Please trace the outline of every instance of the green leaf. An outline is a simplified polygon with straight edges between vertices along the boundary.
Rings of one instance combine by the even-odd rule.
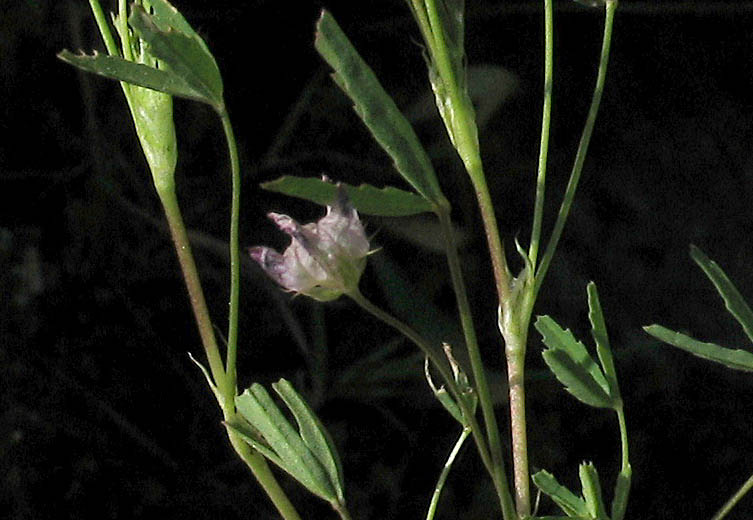
[[[191,26],[174,6],[165,0],[150,0],[150,9],[149,13],[156,26],[162,31],[175,30],[190,38],[195,39],[203,48],[207,54],[211,54],[203,39],[195,32]]]
[[[386,92],[372,71],[358,53],[329,12],[323,10],[317,25],[315,48],[334,70],[333,79],[352,100],[356,111],[377,141],[393,160],[398,171],[409,184],[421,195],[435,206],[447,207],[448,203],[442,193],[429,158],[409,123]]]
[[[223,86],[219,69],[212,55],[208,50],[205,43],[191,29],[190,33],[180,32],[181,23],[176,27],[167,25],[166,18],[153,16],[146,13],[142,7],[134,5],[129,19],[129,23],[137,33],[140,38],[149,44],[149,52],[160,60],[164,61],[171,70],[185,81],[190,87],[201,95],[201,100],[211,105],[219,112],[224,111]]]
[[[392,187],[378,188],[368,184],[362,184],[357,187],[344,183],[340,183],[345,189],[352,204],[361,214],[398,217],[433,211],[432,205],[424,199],[412,193]],[[278,179],[261,184],[262,188],[268,190],[311,201],[321,205],[331,205],[338,189],[336,185],[318,178],[306,178],[291,176],[284,176]]]
[[[452,370],[454,379],[459,393],[459,397],[466,406],[470,413],[474,415],[478,402],[478,397],[473,387],[471,386],[467,376],[453,356],[451,348],[449,344],[443,343],[443,350]],[[444,386],[437,387],[433,381],[429,367],[429,360],[427,356],[424,363],[424,370],[425,378],[431,390],[440,403],[452,417],[456,419],[464,428],[470,428],[471,424],[469,419],[463,411],[463,409],[456,401],[454,397],[449,394]]]
[[[334,502],[338,500],[337,491],[333,488],[326,470],[312,453],[300,435],[290,424],[273,401],[265,389],[260,384],[254,384],[236,399],[236,405],[240,414],[252,427],[256,428],[274,454],[270,459],[286,471],[314,494],[330,502]],[[258,450],[269,458],[269,451]],[[255,449],[259,448],[250,443]]]
[[[204,101],[202,93],[196,90],[182,78],[171,71],[154,68],[143,64],[127,61],[120,57],[101,54],[95,51],[93,55],[74,54],[67,50],[64,50],[57,55],[60,59],[85,71],[97,74],[107,78],[117,80],[162,92],[172,95],[199,101]]]
[[[717,263],[708,258],[702,251],[695,246],[691,245],[690,250],[690,254],[693,259],[703,270],[707,276],[712,282],[723,299],[728,310],[740,324],[748,337],[753,341],[753,312],[742,296]]]
[[[701,342],[681,333],[673,331],[662,326],[654,324],[643,328],[647,333],[662,341],[691,353],[701,358],[719,363],[734,369],[746,371],[753,371],[753,353],[747,351],[736,349],[728,349],[712,343]]]
[[[554,476],[545,470],[541,470],[532,476],[533,482],[544,494],[548,496],[570,517],[587,517],[588,512],[585,501],[560,484]]]
[[[631,483],[631,477],[632,471],[629,463],[628,466],[619,473],[616,481],[613,500],[611,510],[611,520],[623,520],[626,510]]]
[[[283,400],[294,416],[302,439],[310,451],[328,473],[330,483],[335,490],[340,503],[344,502],[343,484],[344,480],[342,468],[334,443],[323,425],[308,405],[295,390],[289,381],[281,378],[277,383],[273,383],[272,387]]]
[[[288,469],[285,463],[277,454],[260,436],[259,432],[252,429],[245,421],[236,418],[224,423],[226,427],[238,434],[247,443],[253,448],[282,469],[295,477]]]
[[[602,498],[601,488],[597,471],[592,463],[582,463],[579,467],[579,476],[581,481],[583,496],[585,499],[587,511],[590,517],[599,520],[608,520],[606,514]]]
[[[620,392],[615,368],[602,309],[598,295],[596,284],[594,282],[590,282],[587,287],[589,310],[589,317],[592,327],[591,333],[596,345],[597,353],[600,363],[609,386],[609,394],[615,402],[620,399]]]
[[[542,340],[548,348],[542,354],[547,364],[559,381],[565,385],[567,391],[584,403],[595,407],[612,408],[614,403],[609,393],[609,386],[601,370],[589,355],[583,344],[576,340],[569,330],[563,330],[550,316],[539,316],[535,324],[536,329],[542,334]]]

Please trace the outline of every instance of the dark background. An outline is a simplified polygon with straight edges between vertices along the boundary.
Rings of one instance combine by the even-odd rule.
[[[4,0],[0,26],[0,292],[0,511],[5,518],[275,518],[269,502],[229,448],[212,395],[186,353],[203,356],[168,234],[117,84],[79,73],[54,57],[60,49],[102,49],[87,3]],[[610,330],[627,413],[634,478],[628,518],[709,518],[753,470],[753,381],[748,375],[702,361],[651,340],[639,327],[657,322],[727,346],[745,347],[747,340],[687,251],[692,242],[720,263],[744,295],[753,298],[752,234],[753,4],[746,2],[626,2],[617,13],[607,86],[589,156],[567,229],[536,309],[588,339],[585,283],[597,281]],[[485,357],[499,390],[501,426],[506,429],[503,374],[491,276],[473,196],[434,113],[420,108],[429,91],[415,27],[403,1],[212,1],[174,1],[205,39],[219,62],[241,153],[244,178],[242,244],[285,246],[285,240],[264,217],[267,210],[283,211],[304,222],[321,216],[322,208],[261,191],[257,183],[290,174],[405,187],[326,73],[312,46],[314,22],[326,4],[401,107],[413,115],[422,140],[430,150],[462,233],[463,259]],[[239,366],[241,386],[289,377],[316,407],[343,454],[347,497],[355,519],[423,518],[431,490],[459,429],[432,400],[413,347],[342,299],[324,306],[279,292],[251,263],[244,264]],[[468,2],[468,63],[504,67],[515,81],[498,83],[499,90],[515,87],[481,130],[486,172],[513,267],[513,237],[527,243],[538,149],[543,35],[540,2]],[[175,101],[179,142],[178,191],[214,319],[220,331],[226,322],[229,176],[220,124],[207,107]],[[433,249],[431,220],[364,218],[378,253],[372,256],[361,286],[365,293],[433,338],[451,340],[461,352],[444,258]],[[532,469],[546,468],[577,490],[577,465],[585,459],[596,462],[608,498],[619,462],[618,430],[611,414],[578,403],[545,371],[537,332],[529,337],[529,428]],[[556,68],[546,230],[550,228],[569,172],[591,93],[601,35],[600,12],[556,1]],[[437,518],[499,518],[490,486],[469,441],[450,477]],[[280,478],[305,518],[334,518],[328,508],[281,474]],[[747,497],[728,518],[743,519],[753,516],[753,498]],[[542,498],[541,513],[555,514],[553,504]]]

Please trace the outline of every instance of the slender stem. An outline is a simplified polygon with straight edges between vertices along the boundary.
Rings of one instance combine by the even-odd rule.
[[[745,494],[753,488],[753,475],[751,475],[738,490],[711,519],[714,520],[720,520],[726,516],[730,511],[742,498]]]
[[[106,15],[104,13],[98,0],[90,0],[89,2],[92,12],[109,55],[114,56],[118,56],[119,52],[117,44],[112,35]]]
[[[189,297],[215,385],[222,389],[225,378],[225,372],[215,336],[211,319],[206,303],[186,230],[178,204],[174,188],[165,188],[158,192],[166,215],[185,283],[189,293]]]
[[[441,493],[452,466],[461,448],[468,436],[471,432],[471,428],[464,428],[449,455],[441,472],[434,490],[427,514],[426,520],[433,520],[438,504]]]
[[[119,0],[118,5],[118,23],[119,27],[116,28],[121,38],[122,57],[127,61],[135,61],[133,56],[128,28],[127,4],[126,0]]]
[[[627,430],[623,406],[620,404],[616,409],[616,413],[617,413],[620,431],[621,447],[622,452],[621,469],[624,471],[630,468],[629,459],[629,452],[628,443]]]
[[[341,520],[351,520],[351,517],[349,511],[345,506],[346,505],[337,503],[332,505],[336,513],[340,516]]]
[[[523,517],[530,515],[530,476],[528,462],[526,410],[525,403],[525,357],[528,325],[529,320],[525,319],[521,322],[508,323],[504,330],[505,346],[509,392],[510,426],[512,442],[513,468],[515,487],[515,499],[518,516]]]
[[[447,258],[461,322],[473,372],[475,384],[484,419],[489,447],[494,465],[493,477],[498,480],[503,489],[501,498],[508,508],[512,511],[512,500],[509,492],[498,425],[479,347],[461,267],[449,212],[444,211],[438,213],[445,241]]]
[[[448,129],[453,137],[453,142],[468,173],[475,191],[484,227],[490,253],[497,291],[500,302],[508,301],[509,297],[510,276],[505,257],[494,210],[483,169],[472,106],[468,105],[467,99],[462,96],[452,65],[441,24],[434,0],[426,0],[426,10],[434,39],[426,41],[430,46],[434,64],[443,80],[454,116],[454,126]]]
[[[434,0],[425,0],[426,15],[425,20],[419,20],[420,25],[426,25],[427,20],[429,27],[421,27],[424,34],[430,33],[433,38],[427,40],[434,64],[446,90],[447,101],[452,108],[453,114],[452,122],[448,125],[448,131],[471,180],[476,196],[484,227],[491,259],[498,299],[501,306],[511,306],[511,278],[498,228],[496,216],[483,169],[476,126],[472,106],[469,99],[461,90],[461,86],[455,72],[445,38],[443,26]],[[492,407],[482,406],[494,465],[492,475],[499,496],[504,518],[514,518],[514,513],[510,499],[501,451],[499,441],[499,433]],[[474,366],[474,374],[483,372],[483,365],[479,357],[477,361],[481,371]]]
[[[427,44],[430,55],[434,56],[434,45],[431,28],[431,25],[427,17],[426,9],[424,5],[424,0],[410,0],[410,5],[416,18],[417,23],[424,39]]]
[[[228,436],[233,447],[237,454],[250,469],[256,479],[269,497],[284,520],[301,520],[300,516],[279,484],[263,456],[254,450],[236,433],[228,429]],[[236,412],[229,413],[226,411],[224,415],[226,421],[230,421]]]
[[[90,0],[90,6],[107,51],[110,56],[120,56],[120,50],[113,36],[106,16],[104,13],[98,0]],[[130,84],[120,80],[119,83],[126,99],[129,109],[133,114]],[[130,43],[124,40],[122,43],[123,51],[130,53]],[[119,9],[125,10],[125,0],[119,0]],[[125,17],[121,17],[121,23],[125,24]],[[119,35],[123,29],[117,27]]]
[[[234,401],[235,388],[227,383],[229,378],[225,372],[198,274],[185,227],[178,205],[174,189],[168,188],[159,192],[173,239],[193,310],[207,357],[214,382],[220,392],[221,400],[220,404],[226,421],[231,420],[235,415]],[[300,520],[299,516],[276,480],[263,457],[248,446],[236,433],[228,431],[228,435],[232,446],[240,458],[245,462],[282,516],[287,520]]]
[[[493,205],[480,160],[470,164],[471,177],[484,227],[495,279],[495,285],[499,303],[510,302],[510,291],[511,279],[498,227]]]
[[[223,364],[187,234],[177,200],[174,182],[158,187],[158,193],[164,209],[202,342],[207,356],[214,385],[219,389],[220,405],[226,422],[236,415],[234,403],[236,374],[235,366],[236,354],[239,292],[239,269],[240,263],[238,234],[240,191],[240,176],[237,149],[229,118],[224,109],[220,113],[227,140],[231,163],[233,186],[230,241],[231,273],[230,315],[228,332],[227,373]],[[286,520],[302,520],[271,471],[265,459],[255,451],[234,432],[228,431],[229,441],[238,455],[250,469],[281,515]],[[109,55],[119,56],[119,50],[98,0],[90,0],[90,5]],[[123,52],[126,59],[132,59],[130,45],[127,39],[125,0],[119,0],[119,19],[123,25],[118,29],[122,36]],[[124,82],[120,82],[130,108],[131,103],[129,85]]]
[[[632,470],[629,461],[629,456],[627,432],[623,404],[620,397],[614,408],[618,418],[622,451],[621,471],[618,475],[614,490],[611,515],[612,520],[623,520],[626,510],[629,497],[632,475]]]
[[[231,165],[232,187],[232,193],[230,227],[230,279],[229,318],[227,338],[226,368],[228,389],[235,395],[237,377],[236,368],[239,308],[240,273],[239,230],[241,181],[237,147],[231,123],[227,112],[223,110],[219,114],[221,119],[226,138]]]
[[[544,89],[540,146],[533,222],[529,250],[529,258],[532,265],[536,265],[542,225],[544,207],[547,161],[549,142],[552,100],[553,78],[553,0],[544,0],[545,49],[544,70]]]
[[[371,314],[404,335],[416,345],[426,356],[439,372],[463,413],[470,422],[473,435],[481,458],[488,471],[492,472],[492,462],[486,445],[478,424],[473,413],[462,398],[456,383],[448,366],[437,354],[427,341],[419,334],[406,324],[384,311],[369,300],[357,289],[348,294],[358,305]]]
[[[613,21],[617,4],[617,0],[607,0],[605,11],[606,11],[602,44],[599,66],[596,83],[590,107],[580,140],[571,174],[555,225],[540,265],[535,276],[534,296],[537,294],[551,262],[562,234],[574,197],[578,184],[597,116],[603,91],[609,58]]]

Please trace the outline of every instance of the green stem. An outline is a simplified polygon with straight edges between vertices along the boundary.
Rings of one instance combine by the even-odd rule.
[[[622,454],[621,468],[624,472],[630,468],[629,459],[628,437],[623,405],[621,403],[616,409],[619,424]]]
[[[528,462],[527,435],[527,426],[525,402],[525,357],[528,327],[530,319],[530,312],[528,307],[519,314],[513,310],[503,311],[503,316],[513,316],[504,320],[505,324],[501,328],[504,337],[509,393],[510,427],[512,442],[513,470],[515,486],[515,495],[516,509],[519,517],[530,516],[530,476]]]
[[[189,297],[200,335],[207,357],[214,384],[219,388],[223,387],[226,377],[209,312],[206,303],[186,230],[178,204],[174,186],[162,190],[158,193],[166,215],[185,283],[189,293]]]
[[[226,421],[232,420],[236,413],[234,403],[236,391],[236,363],[240,269],[239,239],[240,175],[237,148],[229,118],[223,107],[220,113],[228,145],[232,175],[232,200],[230,242],[231,276],[230,312],[228,334],[227,365],[223,364],[187,234],[177,200],[174,182],[158,187],[158,193],[164,209],[203,346],[207,357],[214,386],[218,389],[219,403]],[[265,459],[232,431],[228,431],[229,441],[238,455],[250,469],[281,515],[286,520],[302,520],[271,471]],[[106,17],[98,0],[90,0],[90,6],[109,55],[119,56],[120,51],[113,37]],[[123,40],[123,54],[126,59],[132,59],[130,45],[126,38],[128,34],[125,1],[119,0],[119,18],[123,26],[118,28]],[[131,104],[129,85],[124,82],[120,83],[130,108]]]
[[[753,475],[751,475],[738,490],[724,505],[714,516],[711,520],[720,520],[726,516],[730,511],[742,498],[745,494],[753,488]]]
[[[351,520],[351,517],[349,512],[345,506],[346,505],[337,503],[332,505],[332,506],[336,513],[340,516],[341,520]]]
[[[488,471],[492,472],[493,465],[486,445],[478,424],[472,411],[468,406],[465,399],[463,399],[448,365],[443,360],[423,337],[406,324],[384,311],[369,300],[357,289],[347,295],[358,305],[371,314],[404,335],[419,348],[439,372],[464,415],[470,421],[472,431],[481,459]]]
[[[90,0],[90,7],[107,50],[110,56],[121,56],[121,51],[118,47],[118,45],[113,36],[107,17],[104,13],[98,0]],[[119,83],[126,99],[129,109],[133,113],[130,85],[124,81],[120,81]],[[123,52],[129,55],[124,55],[125,59],[129,59],[130,53],[130,42],[124,40],[122,43]],[[119,11],[125,11],[125,0],[119,0]],[[117,28],[119,35],[124,29],[127,33],[127,27]],[[127,17],[121,16],[121,23],[125,25]]]
[[[475,384],[484,419],[489,447],[494,465],[493,478],[499,482],[501,494],[500,498],[507,509],[512,512],[512,501],[507,480],[498,425],[482,359],[479,348],[476,333],[456,245],[455,238],[449,211],[443,211],[438,213],[445,241],[445,248],[453,286],[457,302],[459,314],[474,377]]]
[[[163,205],[193,310],[210,367],[212,377],[221,397],[220,403],[225,421],[231,421],[235,414],[234,402],[235,387],[228,384],[229,377],[225,372],[198,274],[185,227],[178,205],[174,187],[161,190],[159,195]],[[228,431],[228,435],[232,446],[240,458],[245,462],[282,516],[285,520],[300,520],[299,516],[272,473],[263,457],[248,446],[236,433]]]
[[[119,56],[119,51],[118,46],[111,32],[107,17],[104,13],[98,0],[90,0],[89,4],[101,35],[102,37],[109,55],[114,56]]]
[[[491,260],[499,303],[504,307],[511,307],[511,278],[498,228],[496,216],[483,169],[473,109],[467,96],[464,96],[454,70],[444,34],[444,30],[434,0],[425,0],[425,17],[418,17],[423,33],[432,35],[427,40],[433,62],[445,88],[449,104],[454,112],[448,131],[472,182],[483,223]],[[494,466],[492,472],[505,519],[514,518],[514,510],[510,502],[509,491],[500,447],[498,429],[492,408],[484,405],[481,400]],[[478,367],[474,366],[474,374],[483,372],[483,365],[479,357]],[[479,386],[480,393],[483,387]]]
[[[531,237],[529,248],[529,258],[532,265],[536,265],[540,240],[544,206],[547,161],[549,142],[551,115],[553,82],[553,0],[544,0],[545,49],[544,72],[544,88],[541,133],[534,213]]]
[[[119,0],[118,5],[118,23],[119,27],[116,28],[121,38],[121,43],[122,57],[127,61],[135,61],[133,56],[131,47],[130,34],[128,30],[128,18],[126,0]]]
[[[470,177],[477,199],[489,248],[499,301],[509,301],[510,276],[498,228],[497,221],[483,169],[472,106],[468,105],[467,98],[461,95],[444,37],[444,33],[435,4],[435,0],[426,0],[426,12],[432,38],[427,40],[433,60],[439,74],[443,79],[450,105],[453,109],[454,121],[453,127],[448,129],[453,137],[453,142]]]
[[[471,432],[471,428],[464,428],[449,455],[441,472],[434,490],[427,514],[426,520],[433,520],[438,504],[441,493],[452,466],[461,448],[468,436]]]
[[[617,0],[607,0],[603,37],[598,73],[590,107],[580,140],[571,174],[553,231],[540,265],[535,275],[534,298],[538,292],[551,262],[562,234],[576,191],[599,109],[605,81],[609,57],[614,15],[617,5]]]
[[[612,520],[623,520],[626,512],[630,491],[632,475],[632,470],[629,461],[628,439],[623,404],[620,397],[614,408],[618,418],[622,451],[621,470],[617,477],[612,504],[611,516]]]
[[[281,516],[285,520],[301,520],[300,516],[279,484],[263,456],[254,450],[236,433],[228,430],[228,434],[231,444],[239,457],[250,469],[254,476],[271,500]],[[236,412],[224,414],[226,421],[230,421]]]
[[[231,165],[232,191],[229,246],[230,250],[230,279],[229,318],[227,340],[226,367],[228,389],[226,391],[234,396],[236,392],[237,371],[236,367],[238,330],[240,280],[239,228],[241,179],[237,147],[228,113],[224,110],[219,113],[222,123],[226,138]]]

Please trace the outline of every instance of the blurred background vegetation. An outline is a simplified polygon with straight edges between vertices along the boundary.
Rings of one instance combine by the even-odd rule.
[[[229,448],[216,405],[187,353],[203,356],[172,247],[118,85],[80,73],[54,58],[58,50],[103,48],[86,3],[4,0],[0,26],[0,292],[0,508],[6,518],[275,518],[272,507]],[[753,300],[753,160],[753,5],[748,2],[625,2],[617,15],[607,87],[581,186],[559,251],[536,308],[587,339],[586,282],[597,282],[610,331],[627,412],[634,477],[629,519],[708,518],[753,470],[753,379],[657,344],[639,329],[655,321],[727,346],[743,347],[747,342],[710,284],[687,256],[689,243],[696,244],[723,267],[744,295]],[[452,201],[483,349],[498,390],[500,424],[506,426],[504,376],[490,270],[472,194],[432,107],[416,29],[403,0],[373,2],[264,0],[174,1],[208,43],[220,64],[242,157],[244,179],[242,244],[287,245],[265,215],[280,210],[306,222],[323,214],[321,208],[260,191],[257,183],[288,174],[403,186],[384,153],[374,144],[312,48],[313,27],[320,8],[327,6],[416,126]],[[250,262],[244,265],[239,365],[241,386],[288,377],[315,405],[343,454],[348,500],[357,519],[423,518],[435,480],[459,428],[433,401],[413,347],[344,300],[325,305],[281,293]],[[527,240],[532,210],[540,118],[543,34],[540,1],[468,1],[467,51],[480,111],[485,113],[481,138],[489,181],[511,258],[513,237]],[[221,127],[207,106],[176,101],[179,144],[178,191],[215,321],[221,330],[226,321],[229,178]],[[437,340],[448,340],[462,353],[444,258],[436,251],[432,220],[367,218],[376,253],[361,284],[365,293]],[[617,428],[611,415],[579,404],[544,370],[537,333],[529,339],[529,425],[532,469],[546,468],[577,489],[577,463],[594,459],[609,497],[619,461]],[[547,224],[551,226],[569,171],[591,94],[601,33],[601,15],[572,3],[556,2],[556,68]],[[470,442],[452,472],[437,518],[494,519],[495,499]],[[280,476],[305,518],[332,518],[326,507]],[[744,519],[753,516],[753,497],[748,497],[728,518]],[[540,512],[555,512],[545,500]]]

